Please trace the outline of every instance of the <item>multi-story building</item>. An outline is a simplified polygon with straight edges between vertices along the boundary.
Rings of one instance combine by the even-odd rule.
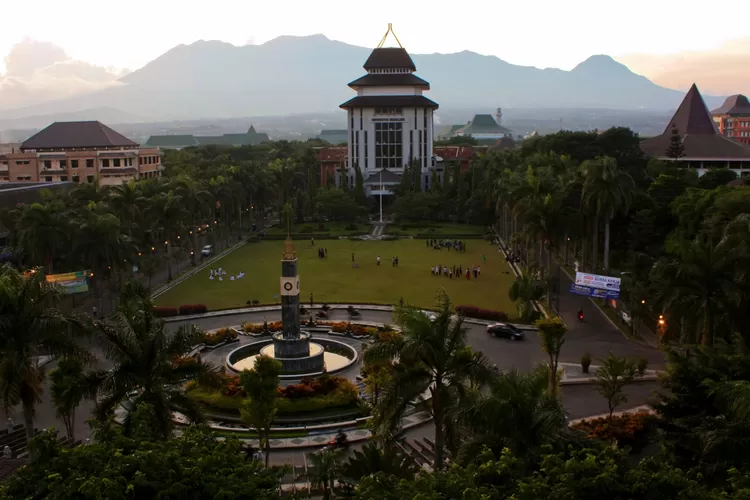
[[[117,185],[131,180],[159,176],[162,170],[161,159],[158,148],[144,148],[98,121],[84,122],[56,122],[31,137],[21,144],[17,151],[0,156],[0,181],[19,182],[54,182],[97,183],[101,185]]]
[[[339,183],[347,182],[352,187],[355,182],[355,165],[360,168],[365,179],[365,186],[369,195],[391,194],[393,185],[398,184],[406,165],[412,162],[420,169],[423,188],[429,187],[433,157],[433,114],[439,105],[421,94],[430,88],[429,83],[416,75],[416,67],[409,54],[402,46],[385,48],[381,47],[389,33],[393,33],[390,24],[388,31],[378,47],[372,51],[364,66],[367,74],[349,83],[349,87],[357,92],[357,96],[339,106],[347,111],[348,137],[347,169],[345,175],[339,177]]]
[[[746,96],[739,94],[728,97],[721,107],[712,111],[713,118],[718,127],[721,134],[742,143],[750,146],[750,102]]]
[[[693,84],[662,134],[642,141],[641,148],[645,154],[658,159],[675,162],[681,166],[695,169],[700,177],[708,170],[715,168],[727,168],[733,170],[740,176],[750,175],[750,147],[720,134],[718,129],[695,84]],[[668,152],[673,135],[678,135],[683,145],[682,155],[677,158],[670,157]]]

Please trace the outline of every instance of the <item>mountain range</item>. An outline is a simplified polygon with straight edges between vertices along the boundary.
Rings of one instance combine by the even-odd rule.
[[[346,84],[365,73],[362,66],[372,49],[330,40],[321,34],[303,37],[283,36],[261,45],[236,46],[218,41],[202,41],[175,47],[140,69],[124,76],[112,87],[67,99],[4,111],[2,119],[11,120],[41,115],[53,117],[93,109],[121,110],[135,121],[145,121],[296,114],[338,110],[338,105],[355,95]],[[659,86],[605,55],[593,55],[570,71],[513,65],[496,57],[465,51],[451,54],[412,54],[419,75],[430,83],[432,88],[427,95],[445,108],[482,108],[489,112],[497,108],[577,108],[633,110],[668,110],[676,108],[684,96],[683,92]],[[709,107],[718,107],[724,98],[704,96]]]

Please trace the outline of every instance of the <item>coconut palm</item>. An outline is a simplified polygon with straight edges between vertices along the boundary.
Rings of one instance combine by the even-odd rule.
[[[517,304],[519,317],[527,321],[535,320],[536,312],[533,302],[541,300],[545,293],[543,284],[537,279],[536,274],[532,268],[528,272],[517,277],[508,292],[509,298]]]
[[[584,204],[594,216],[594,261],[596,269],[598,262],[598,232],[599,224],[603,218],[605,232],[604,253],[604,269],[606,273],[609,269],[610,235],[610,223],[617,213],[624,212],[629,209],[635,187],[632,177],[626,172],[620,170],[614,158],[604,157],[596,160],[583,162],[582,169],[584,180],[582,196]]]
[[[448,408],[472,386],[488,382],[494,375],[482,353],[473,352],[466,342],[466,331],[463,325],[463,318],[455,315],[451,302],[445,292],[441,290],[438,296],[436,317],[432,320],[422,311],[409,307],[399,308],[396,313],[397,321],[402,330],[401,335],[389,341],[376,342],[365,351],[365,360],[369,362],[394,362],[394,369],[389,383],[383,388],[378,406],[375,408],[376,426],[382,437],[386,437],[398,428],[407,406],[421,400],[428,394],[427,406],[432,414],[435,428],[435,469],[442,469]]]
[[[56,408],[57,416],[62,420],[65,427],[67,437],[75,440],[75,420],[76,410],[85,395],[84,370],[84,365],[80,360],[71,358],[63,358],[58,361],[56,368],[50,372],[50,378],[52,382],[51,391],[52,401]]]
[[[661,260],[654,265],[651,272],[651,278],[654,288],[656,305],[661,306],[671,319],[682,322],[681,340],[686,343],[699,342],[707,346],[713,344],[715,330],[722,327],[731,333],[733,321],[743,297],[743,284],[739,277],[739,259],[735,248],[730,244],[732,240],[726,240],[714,245],[709,241],[699,239],[691,242],[685,242],[672,257]]]
[[[33,420],[36,406],[42,393],[45,373],[37,358],[42,354],[86,360],[90,359],[88,352],[77,344],[76,338],[86,333],[89,323],[85,318],[74,313],[66,314],[57,309],[63,294],[58,287],[48,282],[41,269],[35,269],[24,275],[7,264],[0,268],[0,401],[6,411],[19,404],[22,408],[27,437],[31,439],[34,434]]]
[[[543,367],[529,374],[512,371],[503,373],[491,382],[489,392],[476,390],[470,392],[461,406],[456,408],[455,417],[464,436],[459,453],[460,457],[475,457],[484,445],[498,454],[505,448],[509,448],[515,457],[530,463],[540,455],[543,446],[562,441],[566,434],[565,415],[560,398],[548,394],[547,370]]]
[[[405,479],[412,478],[416,472],[416,468],[414,462],[396,449],[396,447],[391,445],[383,447],[378,446],[374,441],[366,444],[359,450],[354,450],[353,454],[341,468],[342,477],[355,481],[361,478],[380,473]]]
[[[161,230],[161,234],[165,237],[165,242],[167,253],[168,281],[172,281],[172,253],[173,241],[178,235],[188,214],[183,197],[172,190],[166,192],[157,194],[151,201],[149,209],[150,215],[153,219],[153,223],[155,227]]]
[[[31,265],[45,265],[47,273],[52,273],[54,261],[58,258],[58,253],[64,249],[69,238],[68,218],[64,211],[64,206],[60,203],[35,203],[21,207],[16,227],[17,231],[16,238],[17,246],[25,258],[27,263]]]
[[[316,453],[309,454],[308,457],[311,465],[304,476],[311,483],[314,488],[321,488],[323,491],[323,500],[330,500],[339,468],[339,462],[341,455],[340,451],[329,449],[324,449]]]
[[[153,315],[153,306],[144,287],[132,282],[124,287],[118,308],[108,321],[96,323],[95,336],[103,351],[105,358],[113,364],[112,369],[93,372],[88,377],[88,388],[97,395],[96,417],[105,420],[126,397],[134,407],[143,402],[152,407],[157,419],[154,423],[157,428],[157,434],[165,438],[169,436],[172,428],[172,410],[177,409],[191,421],[200,422],[204,420],[200,407],[183,393],[182,386],[185,381],[211,374],[211,368],[199,360],[185,357],[199,341],[200,332],[192,326],[184,326],[173,332],[167,332],[164,323]],[[130,424],[129,415],[125,419],[126,432]]]
[[[130,237],[134,236],[135,229],[139,227],[140,217],[142,215],[146,205],[146,201],[141,188],[142,184],[132,180],[131,181],[112,187],[109,193],[108,202],[115,211],[121,222],[124,230]]]
[[[176,179],[176,193],[185,201],[188,219],[190,220],[190,233],[193,252],[192,257],[193,263],[199,248],[198,241],[199,224],[207,215],[213,199],[211,193],[205,188],[204,184],[189,177],[181,176]]]

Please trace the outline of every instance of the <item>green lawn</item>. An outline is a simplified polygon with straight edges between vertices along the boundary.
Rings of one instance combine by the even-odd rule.
[[[404,223],[403,225],[395,224],[388,225],[385,231],[386,234],[400,236],[413,236],[419,234],[434,234],[437,238],[441,235],[482,235],[485,231],[485,227],[481,225],[475,225],[448,223],[426,223],[422,224],[414,223]]]
[[[508,290],[513,280],[505,261],[493,246],[482,240],[468,240],[466,253],[427,248],[424,240],[370,241],[329,240],[316,242],[314,247],[307,241],[296,241],[302,302],[308,304],[311,291],[316,302],[348,302],[394,304],[402,297],[408,303],[425,308],[433,306],[437,289],[444,287],[456,305],[471,305],[505,312],[513,316],[516,309],[508,298]],[[223,267],[229,274],[247,273],[242,280],[209,280],[209,270],[202,271],[157,298],[155,303],[162,306],[177,306],[185,304],[204,304],[211,310],[245,306],[246,301],[256,299],[265,304],[276,304],[280,285],[280,261],[283,245],[281,240],[247,244],[213,265]],[[480,279],[452,279],[442,276],[431,276],[430,267],[438,264],[448,266],[482,266]],[[317,257],[317,246],[325,246],[328,250],[328,258],[324,261]],[[391,267],[391,256],[399,256],[400,267]],[[353,252],[360,267],[353,269],[351,259]],[[381,255],[381,267],[376,266],[376,258]],[[488,258],[486,264],[482,264],[482,253]]]
[[[372,231],[372,226],[368,223],[329,222],[308,222],[310,223],[293,224],[291,228],[291,233],[296,234],[327,234],[333,236],[344,236],[368,234]],[[266,234],[273,235],[286,235],[287,231],[285,227],[278,226],[269,229]],[[357,226],[353,230],[351,226]]]

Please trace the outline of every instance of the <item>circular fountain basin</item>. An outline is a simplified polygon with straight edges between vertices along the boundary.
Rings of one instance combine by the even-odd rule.
[[[252,370],[258,357],[263,355],[275,358],[282,363],[282,372],[281,379],[297,379],[302,377],[320,375],[324,373],[330,374],[342,371],[356,362],[358,355],[354,348],[345,343],[329,339],[317,339],[309,344],[309,356],[300,358],[282,358],[276,356],[276,350],[273,341],[267,340],[250,344],[240,347],[229,353],[226,360],[226,364],[229,369],[237,373],[246,370]],[[322,369],[314,367],[321,366],[320,359],[322,357]]]

